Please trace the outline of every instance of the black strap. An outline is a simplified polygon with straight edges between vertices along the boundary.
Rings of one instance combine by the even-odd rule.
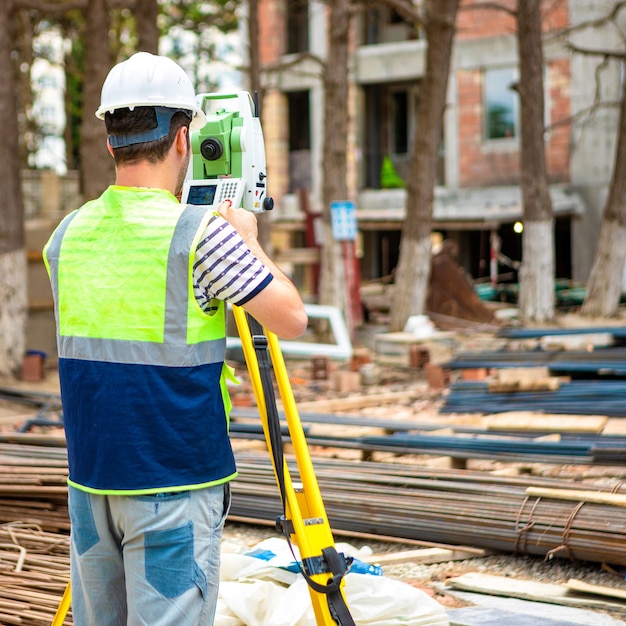
[[[286,498],[283,443],[279,417],[271,374],[271,360],[268,354],[268,341],[260,324],[252,316],[247,316],[253,344],[256,354],[266,407],[268,433],[283,509],[282,523],[276,525],[282,531],[293,554],[294,552],[290,537],[294,529],[286,516]],[[341,591],[341,582],[353,559],[346,559],[343,554],[338,553],[335,546],[322,549],[322,557],[303,560],[303,565],[298,567],[310,587],[318,593],[326,595],[330,614],[339,626],[356,626]],[[324,586],[312,579],[310,574],[327,573],[333,574]],[[298,561],[294,553],[294,560]]]
[[[265,399],[267,418],[267,423],[271,449],[284,510],[286,499],[284,479],[284,459],[282,435],[271,373],[271,363],[267,353],[268,341],[261,328],[254,318],[249,317],[249,321],[253,344],[257,357],[261,382]],[[253,326],[257,327],[253,332]]]

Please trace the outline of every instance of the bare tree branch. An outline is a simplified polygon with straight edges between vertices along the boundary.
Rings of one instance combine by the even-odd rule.
[[[602,56],[606,58],[626,59],[626,52],[606,49],[600,49],[584,48],[568,42],[565,46],[567,49],[575,53],[586,55],[591,55]]]
[[[298,65],[307,60],[313,60],[323,71],[326,66],[325,62],[320,57],[309,52],[305,52],[292,55],[288,55],[287,60],[283,60],[279,59],[277,62],[263,64],[263,73],[275,73],[284,71],[284,70],[297,68]],[[303,76],[309,74],[306,72],[300,72]],[[319,74],[314,76],[319,77]]]
[[[589,28],[601,28],[610,22],[614,22],[617,18],[622,9],[626,8],[626,0],[619,0],[614,4],[609,12],[605,15],[595,19],[581,22],[577,24],[559,30],[554,32],[551,38],[561,37]]]
[[[464,4],[459,7],[459,11],[466,10],[479,10],[483,9],[492,10],[497,10],[502,11],[514,17],[517,15],[517,12],[513,9],[497,2],[483,1],[485,2],[475,2],[471,4]]]
[[[601,109],[611,109],[618,108],[621,103],[615,100],[598,102],[594,100],[594,103],[578,111],[574,114],[556,121],[546,126],[546,132],[550,131],[558,127],[575,123]]]
[[[15,0],[14,8],[19,9],[37,10],[43,13],[52,14],[65,13],[65,12],[77,9],[83,9],[88,5],[88,0],[73,0],[66,2],[57,3],[38,0]]]

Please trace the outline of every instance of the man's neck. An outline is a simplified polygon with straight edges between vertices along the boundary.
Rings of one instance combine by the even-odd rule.
[[[116,170],[115,184],[121,186],[163,189],[169,191],[173,194],[175,190],[175,181],[172,181],[172,175],[170,169],[162,166],[162,164],[151,164],[153,163],[143,162],[123,165]]]

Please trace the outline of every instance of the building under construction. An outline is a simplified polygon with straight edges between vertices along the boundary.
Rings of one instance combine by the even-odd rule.
[[[515,18],[510,11],[467,8],[473,3],[466,0],[460,3],[447,98],[434,207],[434,229],[459,244],[459,261],[474,279],[488,279],[491,271],[516,281],[515,267],[505,263],[521,261],[521,237],[515,225],[522,220],[519,159],[520,143],[519,101],[514,87],[518,77],[518,65]],[[572,52],[570,44],[589,49],[601,41],[604,49],[619,48],[615,24],[608,22],[577,29],[568,39],[563,34],[569,27],[603,17],[604,3],[561,0],[543,3],[545,77],[546,159],[555,218],[556,278],[586,281],[590,269],[612,167],[618,119],[618,107],[606,105],[620,101],[620,62]],[[350,53],[350,100],[345,104],[351,118],[348,142],[349,200],[355,202],[362,253],[360,270],[365,280],[390,275],[396,264],[406,201],[403,179],[407,168],[427,44],[419,29],[403,20],[394,10],[381,3],[360,13],[354,21]],[[326,60],[328,6],[316,0],[259,0],[259,14],[261,71],[264,88],[263,120],[272,192],[277,202],[275,225],[290,234],[292,247],[312,246],[311,217],[321,211],[323,88],[319,59]],[[499,244],[501,264],[496,268],[489,264],[493,249]]]

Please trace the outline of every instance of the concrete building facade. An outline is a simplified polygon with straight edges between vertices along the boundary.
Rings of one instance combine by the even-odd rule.
[[[519,104],[514,86],[519,77],[515,20],[509,11],[472,7],[473,0],[462,0],[457,19],[457,30],[449,80],[434,210],[434,230],[459,243],[460,261],[475,279],[488,277],[491,246],[496,236],[504,260],[521,261],[521,237],[514,226],[522,222],[519,158],[520,143]],[[616,23],[599,21],[610,12],[612,3],[589,0],[545,0],[543,8],[547,169],[554,206],[557,277],[585,281],[592,263],[603,208],[613,167],[622,76],[618,60],[589,53],[589,49],[618,50],[623,46]],[[427,44],[419,30],[382,4],[358,15],[353,24],[350,71],[348,175],[349,199],[355,202],[362,248],[361,269],[364,278],[377,278],[392,272],[397,260],[401,226],[405,215],[406,193],[401,184],[408,162]],[[275,227],[295,234],[304,231],[306,222],[302,204],[303,189],[313,212],[321,211],[323,100],[322,74],[326,58],[328,4],[315,0],[259,0],[260,55],[264,93],[262,114],[271,194],[277,202],[273,217]],[[515,0],[499,2],[514,10]],[[294,245],[302,244],[304,237],[295,235]]]

